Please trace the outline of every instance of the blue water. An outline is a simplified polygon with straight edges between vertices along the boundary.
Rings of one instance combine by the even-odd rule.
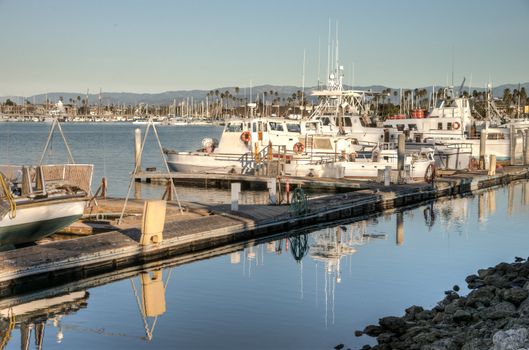
[[[104,175],[108,180],[108,196],[126,196],[130,180],[130,175],[134,167],[134,131],[138,126],[127,123],[63,123],[61,125],[76,163],[94,164],[92,187],[95,193]],[[0,123],[0,164],[8,164],[31,165],[36,164],[41,158],[52,124],[35,123]],[[200,148],[203,137],[212,137],[219,138],[223,127],[215,126],[156,126],[162,147],[183,151],[192,151]],[[176,187],[181,200],[209,202],[229,202],[229,192],[212,189],[202,190]],[[164,171],[163,159],[152,127],[147,136],[142,159],[142,168],[155,167],[159,171]],[[53,135],[52,141],[43,163],[66,163],[68,158],[65,146],[59,132],[55,131]],[[165,190],[163,186],[143,184],[141,191],[142,198],[160,198]],[[241,199],[242,203],[262,200],[263,195],[253,192],[248,192]],[[144,138],[147,126],[140,126]]]
[[[130,278],[88,289],[87,307],[63,316],[48,315],[44,337],[45,349],[146,349],[331,349],[340,342],[353,349],[374,341],[367,337],[355,338],[354,331],[377,322],[378,318],[389,315],[402,315],[405,308],[415,304],[430,308],[444,297],[443,293],[457,283],[467,294],[464,278],[478,269],[513,260],[515,256],[527,257],[529,250],[529,182],[520,182],[505,187],[458,199],[445,200],[407,210],[399,214],[389,214],[354,223],[333,224],[290,239],[284,238],[246,247],[238,252],[165,269],[163,275],[168,287],[156,300],[165,299],[166,311],[158,317],[150,341],[147,336]],[[17,325],[6,349],[20,349],[21,334]],[[139,279],[136,275],[132,280],[142,298]],[[402,217],[402,230],[397,229],[397,216]],[[63,336],[61,342],[56,342],[59,330]],[[363,235],[377,235],[377,238],[367,238]],[[147,318],[149,327],[155,319]]]

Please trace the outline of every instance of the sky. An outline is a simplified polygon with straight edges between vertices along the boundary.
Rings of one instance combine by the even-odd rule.
[[[496,86],[505,83],[523,83],[529,81],[529,0],[449,0],[437,1],[415,0],[328,0],[324,1],[302,0],[101,0],[0,0],[0,96],[13,95],[27,96],[48,92],[81,92],[92,91],[153,93],[167,91],[200,89],[205,90],[229,86],[247,87],[265,84],[282,85],[313,86],[326,79],[329,26],[331,21],[333,41],[338,27],[339,60],[344,69],[344,81],[359,86],[380,84],[394,88],[412,88],[451,83],[453,70],[455,86],[466,76],[466,85],[484,87],[489,80]]]

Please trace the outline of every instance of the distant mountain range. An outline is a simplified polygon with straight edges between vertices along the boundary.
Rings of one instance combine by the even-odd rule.
[[[180,90],[158,93],[139,93],[117,92],[102,92],[101,97],[101,105],[118,104],[124,104],[128,105],[133,104],[144,103],[152,105],[167,105],[172,103],[176,98],[177,104],[184,99],[192,98],[196,101],[205,100],[207,93],[213,90]],[[0,102],[2,103],[9,99],[18,104],[26,100],[32,103],[41,103],[45,102],[46,97],[52,102],[57,102],[62,96],[64,103],[68,103],[72,100],[77,101],[78,96],[82,99],[86,97],[86,93],[56,92],[52,92],[47,94],[40,94],[26,97],[20,96],[0,96]],[[302,87],[294,86],[259,85],[251,88],[253,102],[257,96],[262,97],[265,91],[269,92],[271,90],[278,93],[278,97],[288,97],[297,92]],[[508,87],[511,91],[519,87],[525,87],[526,91],[529,91],[529,82],[521,84],[504,84],[493,88],[493,94],[497,97],[503,96],[503,91]],[[233,96],[245,97],[249,98],[250,90],[248,87],[239,89],[239,93],[235,94],[235,87],[224,87],[213,89],[220,92],[229,91]],[[354,89],[361,90],[370,90],[375,92],[379,92],[389,87],[378,85],[371,85],[369,86],[354,86]],[[89,104],[98,104],[99,94],[88,94]],[[305,95],[310,96],[310,91],[318,89],[315,86],[305,88]],[[430,93],[432,89],[432,86],[419,88],[425,89]],[[483,91],[485,88],[472,87],[472,90]],[[436,85],[436,90],[440,87]],[[344,88],[350,88],[348,85]],[[268,100],[272,99],[268,96]]]

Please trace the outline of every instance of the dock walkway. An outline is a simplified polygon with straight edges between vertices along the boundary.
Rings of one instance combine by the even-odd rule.
[[[232,212],[227,204],[212,206],[187,202],[185,215],[180,215],[174,203],[169,202],[162,243],[146,246],[138,244],[140,235],[139,222],[143,200],[131,200],[128,213],[132,213],[122,225],[109,232],[73,239],[48,243],[0,253],[0,298],[103,274],[181,255],[203,254],[204,251],[297,229],[305,228],[337,220],[353,220],[394,208],[412,205],[441,197],[466,193],[483,188],[504,184],[517,179],[529,178],[529,167],[516,166],[505,168],[493,176],[487,176],[486,172],[467,172],[437,179],[433,185],[425,184],[392,185],[388,187],[377,185],[370,188],[318,197],[309,200],[307,213],[299,215],[292,215],[288,206],[240,205],[238,212]],[[118,199],[100,200],[100,210],[112,212],[122,201]]]

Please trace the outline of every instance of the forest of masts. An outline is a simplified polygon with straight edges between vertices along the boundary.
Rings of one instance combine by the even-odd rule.
[[[97,103],[90,103],[88,97],[79,96],[65,100],[62,96],[58,98],[63,104],[68,116],[146,116],[198,118],[217,120],[230,116],[246,116],[250,114],[248,103],[252,102],[256,104],[256,115],[267,116],[273,115],[282,117],[292,114],[308,115],[318,100],[300,90],[287,96],[275,90],[262,91],[250,98],[245,92],[241,97],[239,86],[232,89],[223,91],[215,90],[209,91],[204,98],[198,100],[192,97],[181,99],[174,99],[172,103],[166,104],[149,104],[145,103],[125,104],[112,102],[100,93],[96,99]],[[426,89],[413,89],[400,90],[388,88],[383,90],[369,102],[369,109],[383,120],[391,115],[407,113],[412,109],[422,109],[427,110],[432,107],[432,101],[446,98],[445,89],[439,88],[433,97]],[[0,113],[18,115],[45,115],[56,107],[56,103],[47,98],[44,103],[38,104],[27,99],[20,98],[17,102],[7,98],[0,106]],[[505,89],[501,97],[495,99],[495,103],[505,114],[515,117],[522,116],[529,105],[529,98],[524,87],[515,90]],[[485,115],[487,92],[474,90],[470,94],[468,90],[463,89],[459,94],[470,98],[478,115]]]

